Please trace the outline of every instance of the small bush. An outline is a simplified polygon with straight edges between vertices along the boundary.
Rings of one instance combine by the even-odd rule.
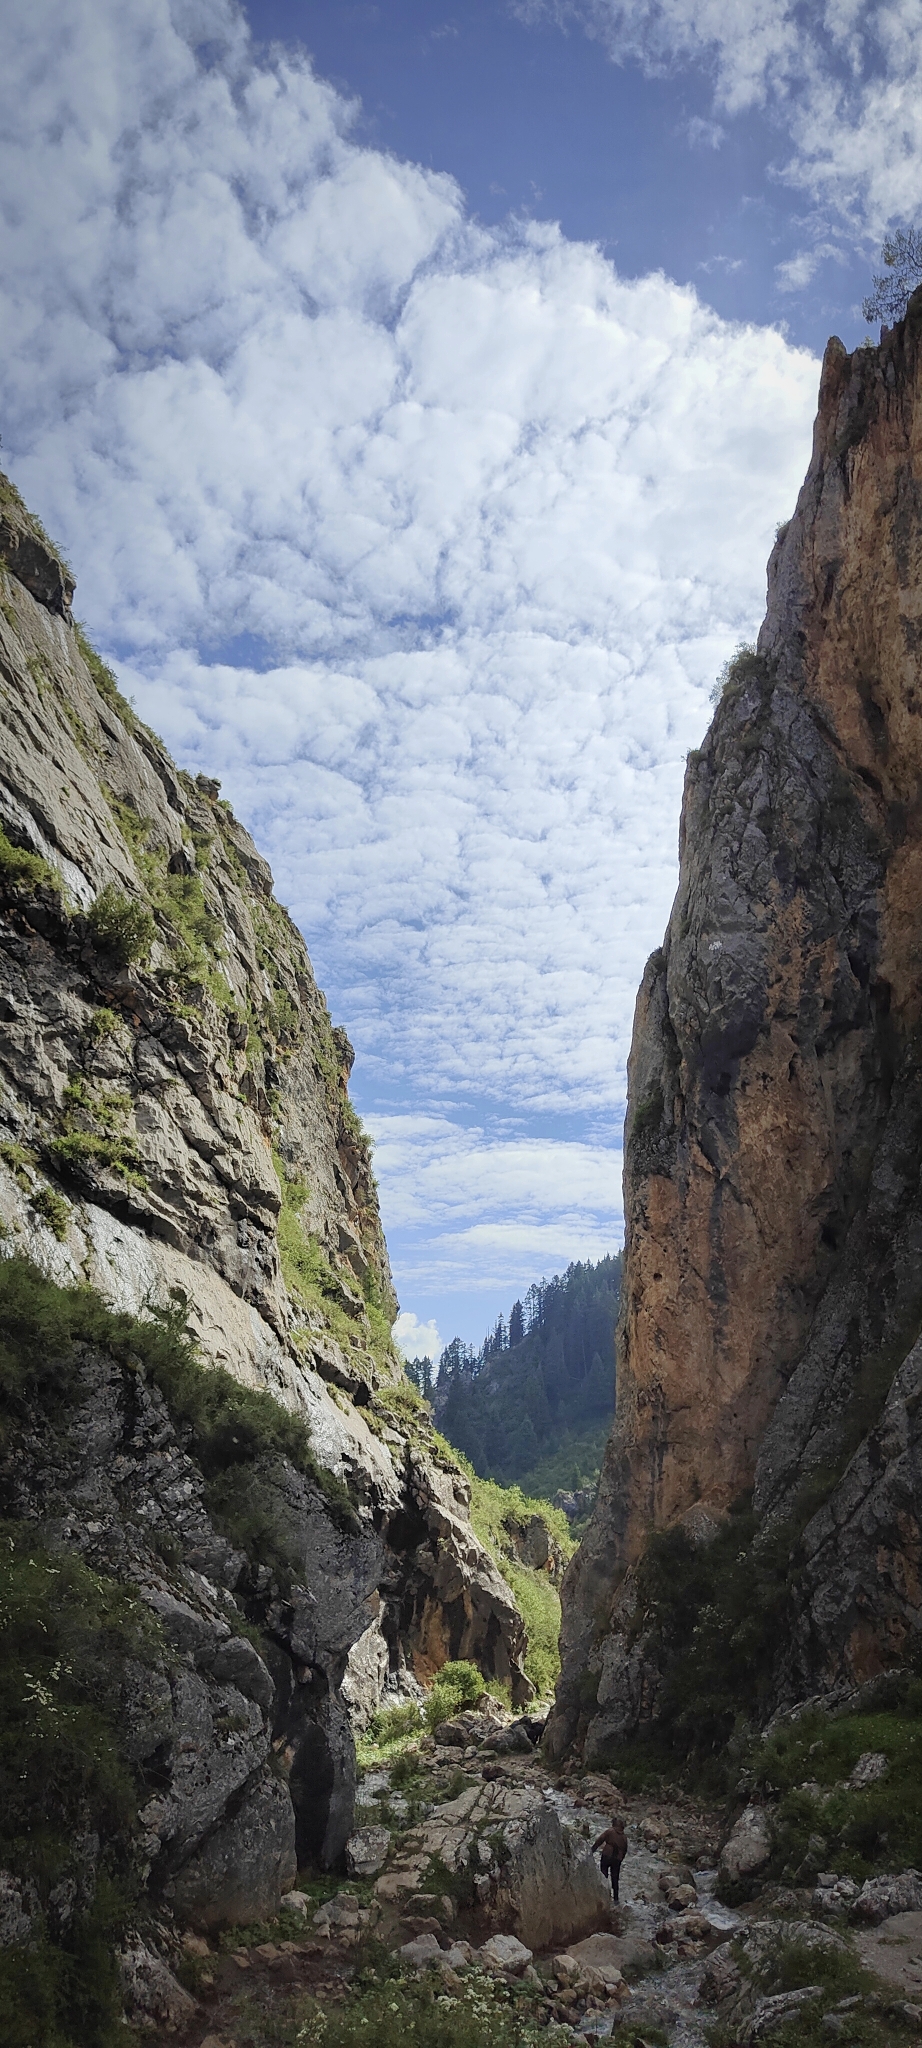
[[[38,1190],[32,1198],[32,1205],[35,1210],[48,1224],[56,1238],[63,1242],[66,1237],[70,1214],[70,1205],[61,1193],[47,1185]]]
[[[116,1173],[126,1184],[144,1190],[147,1185],[134,1144],[125,1134],[102,1134],[72,1130],[50,1142],[48,1149],[60,1166],[80,1176],[91,1165]]]
[[[764,680],[768,671],[768,665],[752,643],[741,642],[730,659],[725,664],[712,690],[711,701],[716,705],[727,695],[751,680]]]
[[[482,1674],[474,1665],[464,1660],[447,1661],[441,1668],[427,1697],[423,1710],[427,1726],[432,1731],[441,1723],[467,1708],[476,1704],[486,1689]]]
[[[116,1035],[122,1023],[119,1013],[106,1006],[99,1006],[93,1013],[87,1024],[84,1036],[92,1043],[99,1043],[109,1037]]]
[[[60,896],[62,889],[62,880],[56,869],[42,857],[15,846],[9,839],[5,831],[0,826],[0,885],[34,891],[41,887],[51,888]]]
[[[373,1716],[369,1729],[369,1734],[374,1742],[381,1747],[385,1747],[407,1736],[420,1733],[424,1725],[422,1710],[416,1702],[408,1701],[398,1705],[380,1708]]]
[[[150,911],[138,901],[130,898],[113,884],[108,884],[99,894],[88,915],[88,927],[97,946],[112,955],[119,965],[126,966],[146,959],[156,934],[156,927]]]

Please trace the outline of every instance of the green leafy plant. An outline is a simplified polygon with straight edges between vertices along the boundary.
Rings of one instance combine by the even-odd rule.
[[[106,1006],[101,1006],[94,1010],[85,1028],[85,1036],[90,1043],[97,1044],[108,1038],[117,1034],[122,1024],[122,1019],[119,1013]]]
[[[107,884],[96,899],[88,915],[88,927],[97,947],[110,954],[119,965],[126,966],[146,959],[156,935],[154,919],[145,905],[129,897],[114,884]]]
[[[71,1078],[64,1091],[63,1106],[64,1132],[49,1143],[48,1150],[58,1166],[81,1177],[94,1167],[113,1172],[128,1185],[143,1189],[147,1186],[130,1121],[133,1110],[132,1097],[124,1091],[91,1084],[80,1074]]]
[[[483,1676],[476,1666],[465,1660],[450,1660],[441,1667],[426,1698],[423,1710],[425,1720],[430,1731],[435,1729],[439,1724],[478,1702],[486,1688]]]
[[[0,886],[33,891],[43,888],[50,888],[60,896],[62,892],[62,879],[57,870],[41,856],[22,849],[11,842],[4,830],[0,826]]]
[[[58,1241],[65,1241],[70,1215],[70,1204],[60,1192],[47,1185],[37,1190],[32,1199],[32,1206],[47,1223]]]
[[[882,1867],[917,1867],[922,1859],[922,1680],[905,1675],[894,1683],[900,1699],[886,1711],[830,1717],[817,1711],[806,1714],[753,1747],[750,1764],[755,1785],[778,1798],[775,1868],[793,1873],[807,1854],[811,1836],[824,1840],[831,1867],[860,1880]],[[847,1782],[859,1757],[871,1750],[887,1758],[886,1775],[863,1788],[850,1789]]]
[[[894,325],[905,316],[910,298],[922,281],[922,230],[916,227],[896,230],[885,237],[881,250],[882,272],[873,276],[871,293],[863,300],[862,311],[864,320]]]

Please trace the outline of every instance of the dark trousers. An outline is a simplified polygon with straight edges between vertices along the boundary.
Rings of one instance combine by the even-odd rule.
[[[610,1878],[613,1900],[618,1902],[621,1859],[611,1858],[603,1853],[600,1862],[601,1875]]]

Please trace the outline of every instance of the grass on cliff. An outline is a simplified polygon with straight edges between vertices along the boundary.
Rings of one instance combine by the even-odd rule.
[[[83,1341],[107,1351],[131,1370],[144,1370],[159,1388],[174,1422],[180,1426],[206,1481],[206,1500],[218,1527],[259,1561],[291,1568],[266,1467],[282,1457],[316,1483],[341,1525],[353,1526],[354,1512],[346,1487],[314,1459],[307,1421],[282,1406],[268,1391],[243,1386],[222,1368],[204,1366],[188,1328],[188,1301],[175,1289],[170,1308],[155,1310],[144,1320],[111,1309],[94,1289],[84,1285],[65,1290],[47,1279],[29,1260],[17,1257],[0,1260],[0,1391],[6,1416],[0,1423],[0,1443],[32,1418],[36,1408],[65,1409],[77,1387],[75,1346]]]
[[[524,1662],[525,1672],[542,1698],[552,1693],[560,1668],[559,1643],[561,1609],[558,1591],[545,1571],[533,1569],[516,1557],[513,1530],[524,1530],[534,1515],[543,1519],[567,1560],[576,1548],[564,1513],[546,1501],[527,1497],[518,1486],[502,1487],[496,1481],[480,1479],[462,1454],[451,1452],[466,1473],[471,1485],[471,1522],[476,1534],[494,1559],[512,1591],[526,1627],[528,1646]]]
[[[42,857],[14,845],[9,839],[5,831],[0,826],[0,887],[23,888],[31,892],[41,887],[51,888],[60,896],[63,889],[62,878],[56,869]]]

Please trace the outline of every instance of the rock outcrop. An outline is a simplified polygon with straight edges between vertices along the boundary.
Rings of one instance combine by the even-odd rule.
[[[527,1701],[524,1627],[510,1590],[469,1525],[469,1483],[434,1444],[427,1410],[408,1386],[390,1340],[395,1301],[366,1138],[347,1096],[353,1050],[331,1022],[300,934],[274,896],[270,870],[211,780],[186,776],[133,711],[70,617],[74,581],[5,478],[0,491],[0,1255],[25,1258],[65,1290],[87,1282],[114,1312],[194,1335],[201,1363],[274,1400],[310,1434],[310,1458],[279,1452],[258,1464],[272,1512],[261,1537],[229,1533],[209,1463],[183,1410],[110,1332],[73,1348],[65,1409],[17,1404],[0,1445],[0,1513],[127,1588],[157,1623],[160,1651],[123,1693],[133,1766],[147,1786],[141,1849],[150,1889],[193,1927],[262,1916],[274,1909],[301,1862],[339,1863],[353,1825],[354,1741],[388,1691],[427,1678],[449,1657],[470,1657]],[[273,1564],[277,1532],[287,1572]]]
[[[618,1409],[590,1529],[564,1583],[564,1667],[550,1744],[587,1740],[591,1755],[656,1711],[657,1679],[638,1635],[632,1578],[649,1531],[684,1524],[693,1540],[707,1541],[739,1496],[752,1491],[763,1534],[788,1524],[805,1560],[788,1642],[778,1644],[777,1691],[786,1697],[862,1680],[905,1659],[920,1630],[922,1535],[915,1346],[922,1323],[922,1068],[919,906],[922,895],[922,295],[916,294],[905,320],[874,347],[848,354],[835,338],[825,353],[812,462],[792,520],[780,533],[768,567],[768,611],[756,648],[737,654],[704,746],[689,758],[681,826],[679,888],[663,946],[649,961],[639,995],[629,1071],[625,1182],[627,1253],[617,1345]]]

